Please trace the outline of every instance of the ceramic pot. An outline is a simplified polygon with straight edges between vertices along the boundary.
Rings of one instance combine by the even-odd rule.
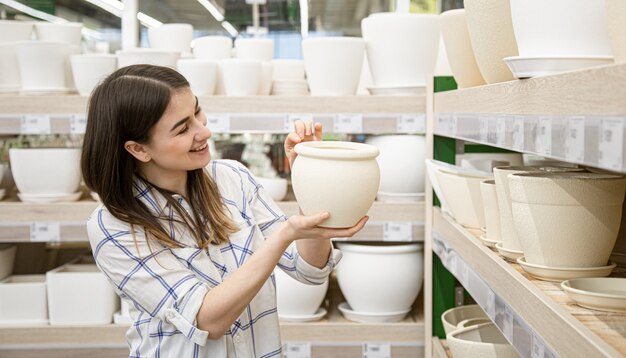
[[[423,278],[423,249],[421,244],[414,243],[408,244],[374,244],[337,242],[337,244],[343,255],[341,262],[336,268],[338,284],[350,307],[355,311],[365,313],[384,313],[406,311],[410,310],[421,289]]]
[[[62,93],[70,91],[67,81],[67,73],[69,58],[72,48],[67,43],[42,41],[23,41],[16,43],[17,56],[19,64],[21,83],[21,92],[27,93],[48,92],[57,92]]]
[[[483,77],[487,83],[495,83],[513,80],[514,78],[503,58],[517,56],[518,52],[511,19],[510,0],[464,0],[464,5],[468,31],[477,64]]]
[[[605,0],[606,8],[605,12],[607,17],[608,33],[610,41],[612,52],[616,63],[621,63],[626,62],[626,41],[623,40],[626,38],[626,2],[622,0]]]
[[[622,215],[622,207],[626,185],[626,178],[614,175],[590,173],[522,173],[508,176],[512,206],[513,222],[518,237],[523,238],[521,241],[526,261],[531,264],[553,267],[564,267],[581,268],[606,266],[617,237]]]
[[[484,208],[486,228],[486,238],[491,241],[501,241],[500,236],[501,232],[500,223],[500,213],[498,205],[497,193],[495,180],[486,180],[480,183],[480,187]]]
[[[151,48],[156,49],[184,53],[191,53],[190,46],[193,35],[193,25],[182,23],[169,23],[171,24],[166,24],[156,27],[148,27],[148,37]]]
[[[19,65],[15,43],[0,43],[0,93],[5,93],[18,92],[21,86],[21,82]]]
[[[113,72],[114,72],[117,67],[117,60],[115,55],[103,54],[85,54],[83,55],[73,55],[70,59],[74,82],[78,91],[81,96],[89,96],[95,87],[105,78]]]
[[[467,305],[455,307],[447,310],[441,315],[441,319],[446,335],[458,329],[459,324],[466,321],[470,319],[488,319],[486,314],[479,305],[473,304],[475,305]]]
[[[12,276],[0,282],[0,324],[7,325],[39,325],[48,323],[48,312],[46,292],[46,279],[45,275],[20,275],[18,276]]]
[[[224,82],[225,94],[229,96],[253,96],[258,94],[262,79],[262,64],[259,60],[239,59],[225,59],[219,62]]]
[[[303,39],[302,44],[303,57],[305,62],[305,68],[310,88],[311,94],[315,96],[336,96],[355,95],[358,86],[365,49],[365,42],[362,38],[346,37],[318,37]]]
[[[259,88],[258,95],[270,95],[272,87],[273,66],[272,62],[264,61],[262,62],[261,77],[261,82]]]
[[[230,58],[232,55],[232,40],[230,37],[222,36],[206,36],[204,37],[196,38],[193,42],[193,53],[195,58],[205,60],[219,61],[226,58]]]
[[[272,39],[262,38],[237,38],[234,45],[235,49],[235,58],[255,60],[266,62],[272,61],[274,52],[274,42]]]
[[[11,43],[18,41],[26,41],[31,40],[33,29],[33,23],[29,21],[0,20],[0,44],[4,44]]]
[[[14,180],[19,191],[24,194],[69,194],[74,193],[78,190],[81,178],[80,165],[80,159],[81,151],[77,148],[28,148],[26,149],[14,148],[9,151],[11,167]],[[46,180],[41,180],[41,178],[46,178]]]
[[[316,313],[325,298],[328,287],[328,281],[320,285],[308,285],[300,282],[288,275],[281,269],[278,268],[274,270],[274,275],[276,282],[277,306],[279,316],[310,316]]]
[[[520,57],[611,57],[612,53],[608,33],[604,1],[586,0],[510,0],[512,23]]]
[[[443,12],[440,16],[440,24],[449,63],[456,82],[459,88],[464,88],[482,85],[486,83],[478,67],[468,32],[465,11],[464,9],[456,9]]]
[[[144,48],[134,48],[136,49],[124,50],[120,50],[116,51],[117,60],[119,68],[137,64],[148,64],[168,67],[176,69],[176,64],[182,54],[177,51],[173,51]]]
[[[62,42],[72,46],[76,46],[80,47],[81,43],[83,24],[81,23],[64,23],[62,24],[38,21],[34,23],[35,33],[38,41],[43,41]]]
[[[515,358],[520,357],[513,346],[509,344],[507,340],[493,323],[486,323],[454,331],[446,336],[447,343],[454,357],[473,358]]]
[[[305,66],[303,60],[281,59],[275,59],[271,61],[273,65],[272,79],[275,81],[298,81],[305,80]]]
[[[328,210],[330,217],[319,226],[334,228],[344,228],[354,226],[361,218],[365,216],[375,199],[380,181],[380,174],[379,167],[376,161],[379,151],[376,147],[370,145],[350,142],[328,141],[311,141],[297,144],[294,149],[298,155],[293,165],[291,177],[294,194],[302,211],[306,216]]]
[[[189,81],[192,92],[197,96],[214,95],[217,76],[217,68],[218,66],[216,61],[195,59],[182,59],[177,61],[177,70]]]
[[[288,189],[288,183],[286,179],[280,178],[269,178],[257,177],[256,180],[264,189],[270,196],[274,201],[279,201],[283,200],[287,193]]]
[[[477,176],[454,173],[447,171],[443,169],[439,169],[436,173],[437,179],[443,195],[455,220],[464,226],[479,229],[485,226],[485,217],[484,206],[481,194],[481,182],[488,179],[493,179],[489,176]]]

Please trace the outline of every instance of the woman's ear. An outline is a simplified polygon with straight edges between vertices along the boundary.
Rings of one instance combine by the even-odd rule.
[[[138,160],[145,163],[149,162],[151,159],[150,155],[147,150],[146,146],[138,143],[134,141],[127,141],[124,145],[125,150]]]

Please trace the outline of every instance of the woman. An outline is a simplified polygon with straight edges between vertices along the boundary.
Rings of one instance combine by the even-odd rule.
[[[318,285],[325,281],[340,257],[340,253],[331,247],[330,237],[351,237],[364,226],[367,216],[349,229],[329,229],[317,227],[330,215],[324,212],[308,216],[296,215],[287,219],[246,168],[235,161],[220,160],[210,161],[207,142],[212,133],[206,127],[206,118],[183,76],[168,68],[146,65],[124,67],[112,74],[95,89],[90,100],[81,163],[84,181],[103,201],[88,220],[88,233],[96,262],[122,298],[131,304],[131,315],[135,322],[127,333],[131,357],[271,357],[280,355],[281,349],[274,282],[268,279],[277,265],[299,281]],[[295,158],[293,147],[300,141],[321,140],[321,126],[298,122],[295,133],[288,134],[285,145],[291,163]]]

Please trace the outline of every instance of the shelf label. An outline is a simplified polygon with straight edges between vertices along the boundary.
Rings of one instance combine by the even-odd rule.
[[[33,134],[37,135],[46,134],[51,134],[51,122],[50,115],[44,114],[27,114],[22,116],[21,121],[21,134]]]
[[[78,114],[73,114],[70,118],[70,133],[73,134],[85,134],[86,130],[87,123],[87,119],[86,115]]]
[[[362,348],[363,358],[391,358],[391,349],[390,344],[382,343],[364,343]]]
[[[438,118],[438,126],[437,130],[439,134],[446,136],[455,136],[457,133],[457,126],[456,121],[457,119],[455,114],[447,114],[441,113]]]
[[[567,131],[565,140],[566,152],[565,156],[568,161],[576,162],[580,163],[584,162],[585,148],[585,121],[584,117],[573,117],[568,119],[567,126]]]
[[[396,131],[399,133],[425,133],[425,114],[400,114],[397,119],[397,126]]]
[[[334,119],[334,133],[363,133],[363,114],[337,114]]]
[[[485,116],[480,116],[480,137],[479,137],[481,142],[488,143],[489,141],[489,118]]]
[[[495,320],[496,315],[495,310],[495,294],[491,288],[487,288],[487,297],[485,311],[489,317],[493,320]]]
[[[33,242],[61,242],[60,230],[60,226],[59,222],[34,222],[30,224],[30,240]]]
[[[513,133],[512,138],[513,142],[512,145],[513,149],[520,151],[524,151],[524,116],[516,116],[512,119],[513,121]]]
[[[545,343],[536,334],[532,333],[532,341],[531,354],[531,358],[544,358],[545,352]]]
[[[536,144],[536,152],[543,155],[550,156],[552,153],[552,121],[550,117],[541,117],[539,119],[537,131]]]
[[[210,129],[214,133],[230,133],[230,116],[227,114],[205,113],[206,117],[207,121],[206,127]]]
[[[388,221],[383,223],[383,241],[412,241],[412,223],[405,221]]]
[[[624,120],[620,118],[615,118],[611,119],[605,119],[601,121],[600,137],[599,164],[603,167],[614,170],[621,171],[623,167],[623,142]]]
[[[504,305],[504,312],[503,323],[502,332],[509,342],[512,342],[513,336],[514,320],[514,316],[512,311],[508,305]]]
[[[502,116],[498,118],[496,130],[496,145],[500,147],[504,147],[506,146],[507,126],[507,118],[503,116]]]
[[[300,343],[296,343],[288,342],[283,345],[283,358],[311,358],[311,342]]]
[[[283,129],[286,133],[290,133],[295,131],[295,122],[299,120],[305,122],[309,122],[313,123],[313,115],[311,114],[289,114],[285,116]]]

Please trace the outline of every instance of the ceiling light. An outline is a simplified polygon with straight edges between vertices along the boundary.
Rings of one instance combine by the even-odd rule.
[[[221,22],[222,27],[233,37],[235,37],[238,35],[238,31],[236,30],[234,26],[227,21],[222,21],[224,22]]]
[[[205,7],[218,22],[222,22],[224,19],[224,9],[223,9],[209,0],[196,0],[204,7]]]

